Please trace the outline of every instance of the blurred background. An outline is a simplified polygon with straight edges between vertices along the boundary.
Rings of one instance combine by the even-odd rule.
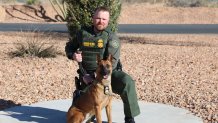
[[[162,4],[164,6],[181,7],[218,7],[218,0],[122,0],[123,3],[142,3],[140,2],[151,4]],[[50,3],[49,0],[0,0],[0,4],[26,4],[30,5],[35,4],[43,4]],[[59,0],[61,4],[64,0]],[[52,0],[50,1],[54,1],[56,0]]]

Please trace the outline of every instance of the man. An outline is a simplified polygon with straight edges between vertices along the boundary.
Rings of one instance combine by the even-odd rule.
[[[67,57],[76,61],[76,62],[81,63],[82,69],[86,70],[86,74],[82,76],[83,84],[86,83],[85,85],[91,82],[94,77],[94,72],[97,66],[96,59],[96,54],[100,54],[101,58],[106,58],[111,53],[113,57],[113,71],[111,80],[112,88],[113,92],[120,95],[124,105],[125,123],[135,123],[134,117],[140,114],[139,104],[138,106],[136,91],[135,88],[135,83],[130,76],[119,69],[120,49],[120,42],[116,34],[110,31],[109,22],[110,14],[108,8],[104,7],[98,7],[95,12],[92,19],[94,24],[90,27],[83,28],[78,32],[77,36],[77,40],[67,42],[65,49]],[[77,52],[79,48],[80,52]]]

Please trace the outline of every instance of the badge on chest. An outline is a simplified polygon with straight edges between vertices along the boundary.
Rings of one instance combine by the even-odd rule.
[[[84,46],[82,47],[96,48],[103,48],[104,47],[104,43],[103,39],[96,39],[98,40],[94,39],[96,40],[92,39],[93,40],[88,39],[90,40],[84,40],[82,44]]]

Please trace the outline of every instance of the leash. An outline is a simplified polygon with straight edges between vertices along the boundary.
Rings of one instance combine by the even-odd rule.
[[[81,76],[83,76],[88,73],[87,72],[84,68],[83,69],[82,62],[78,62],[79,69],[79,73],[80,75],[78,76],[82,75]],[[79,78],[77,77],[75,77],[75,80],[76,90],[81,90],[81,82],[80,77]],[[82,52],[79,47],[76,52],[77,53],[81,54]]]

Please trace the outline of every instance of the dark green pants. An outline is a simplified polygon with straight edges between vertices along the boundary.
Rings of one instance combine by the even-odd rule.
[[[134,117],[140,114],[140,111],[137,99],[137,96],[135,86],[135,82],[133,80],[129,75],[122,71],[114,71],[113,70],[111,83],[112,87],[112,91],[115,93],[120,95],[122,100],[124,104],[124,112],[125,116],[130,117]]]

